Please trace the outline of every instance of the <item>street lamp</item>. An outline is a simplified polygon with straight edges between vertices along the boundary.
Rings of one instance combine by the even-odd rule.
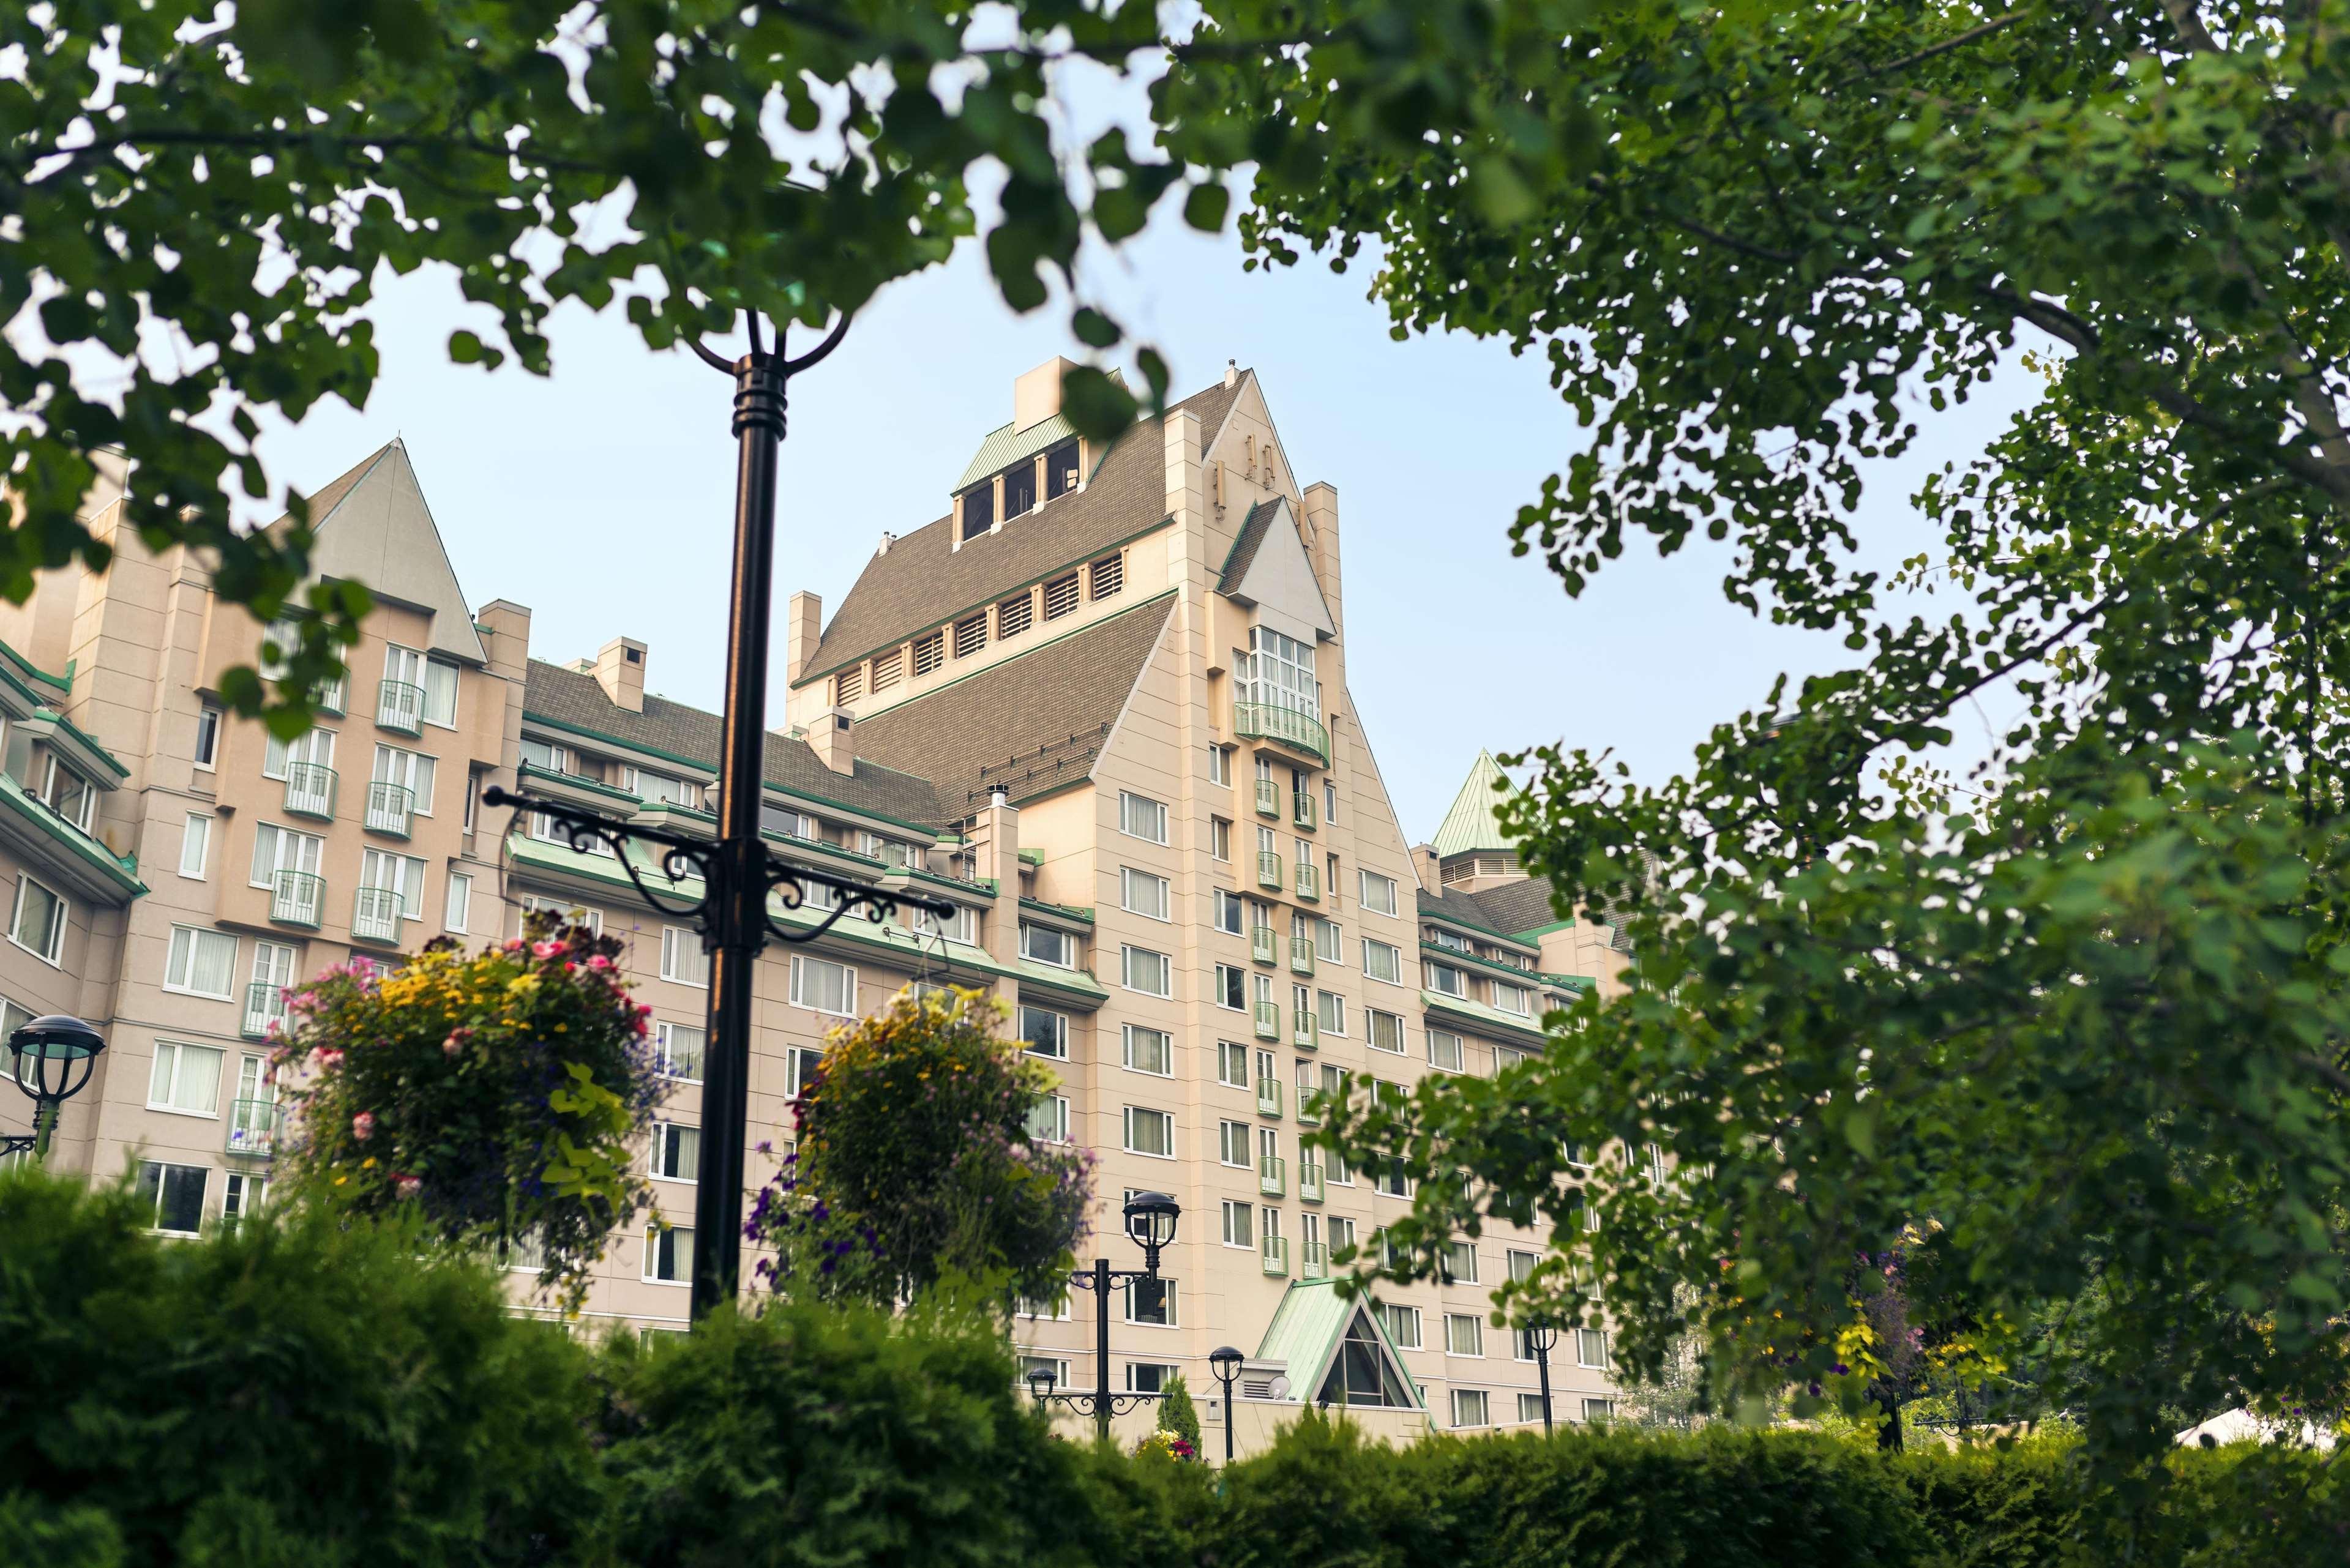
[[[90,1025],[70,1016],[59,1014],[39,1017],[11,1033],[7,1043],[15,1053],[13,1075],[19,1088],[35,1102],[34,1134],[0,1137],[0,1156],[31,1151],[36,1159],[46,1159],[59,1106],[87,1085],[107,1042]]]
[[[1234,1453],[1233,1428],[1235,1410],[1232,1389],[1244,1360],[1243,1352],[1227,1345],[1212,1351],[1209,1358],[1211,1370],[1222,1386],[1226,1459],[1227,1467],[1233,1462]]]
[[[775,353],[763,345],[759,314],[746,311],[749,351],[732,362],[690,339],[700,358],[735,379],[732,427],[739,447],[717,835],[714,842],[627,822],[567,803],[492,786],[482,797],[487,805],[530,811],[561,826],[571,848],[586,851],[598,841],[608,847],[645,903],[669,919],[698,924],[712,961],[708,995],[691,1312],[696,1320],[738,1297],[754,961],[769,939],[797,944],[817,939],[855,909],[879,922],[901,906],[952,919],[956,905],[906,891],[887,892],[790,865],[773,856],[761,838],[772,597],[777,448],[785,432],[787,379],[828,357],[847,329],[846,314],[818,347],[794,360],[782,357],[785,322],[774,323]],[[836,896],[824,919],[804,929],[770,916],[771,895],[788,911],[806,907],[815,887]],[[631,843],[650,852],[653,864],[640,870],[628,854]]]
[[[1556,1342],[1556,1329],[1546,1322],[1535,1322],[1523,1331],[1537,1363],[1540,1384],[1543,1420],[1546,1437],[1553,1432],[1552,1398],[1549,1372],[1549,1354]]]
[[[1159,1254],[1175,1238],[1180,1206],[1168,1195],[1140,1191],[1127,1200],[1123,1211],[1126,1233],[1145,1250],[1145,1269],[1113,1271],[1107,1258],[1098,1258],[1091,1269],[1070,1275],[1071,1285],[1093,1292],[1097,1302],[1096,1386],[1090,1393],[1053,1393],[1051,1374],[1041,1369],[1028,1376],[1031,1392],[1037,1404],[1056,1403],[1094,1415],[1099,1439],[1108,1440],[1112,1416],[1164,1397],[1157,1392],[1111,1393],[1108,1376],[1110,1294],[1117,1282],[1129,1282],[1159,1286]]]

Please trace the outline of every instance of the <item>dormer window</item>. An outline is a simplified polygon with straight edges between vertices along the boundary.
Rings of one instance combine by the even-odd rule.
[[[1077,484],[1079,470],[1079,447],[1077,442],[1071,441],[1050,452],[1045,458],[1045,499],[1054,499],[1074,489]]]
[[[1036,504],[1036,470],[1033,462],[1007,471],[1003,476],[1003,513],[1006,520],[1022,515],[1034,509]]]
[[[959,538],[965,543],[987,533],[993,528],[995,520],[993,486],[991,481],[963,493],[962,501],[962,517]]]
[[[86,834],[89,831],[94,815],[97,791],[90,784],[52,755],[47,759],[47,774],[41,794],[42,801],[70,825]]]

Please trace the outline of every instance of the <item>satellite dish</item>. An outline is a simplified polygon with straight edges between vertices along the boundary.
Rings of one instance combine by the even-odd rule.
[[[1290,1383],[1285,1375],[1276,1375],[1268,1386],[1269,1397],[1276,1400],[1286,1398],[1290,1390]]]

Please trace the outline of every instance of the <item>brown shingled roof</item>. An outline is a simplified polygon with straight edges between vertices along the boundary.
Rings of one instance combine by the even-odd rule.
[[[1532,877],[1469,894],[1497,929],[1517,934],[1554,924],[1561,918],[1555,911],[1552,885],[1547,878]]]
[[[1166,520],[1162,423],[1146,420],[1114,441],[1085,487],[1004,524],[1001,532],[977,537],[959,550],[953,549],[951,514],[907,535],[868,562],[827,626],[799,686],[822,678],[838,668],[1090,557]],[[1238,389],[1219,383],[1172,406],[1196,414],[1207,437],[1220,428]]]
[[[1252,507],[1238,532],[1221,570],[1218,587],[1220,592],[1232,594],[1245,576],[1269,531],[1270,524],[1280,509],[1283,498],[1275,495]]]
[[[951,821],[981,807],[987,791],[1001,782],[1014,804],[1091,775],[1091,767],[1167,625],[1174,604],[1171,593],[858,722],[854,732],[858,753],[932,779],[941,815]]]

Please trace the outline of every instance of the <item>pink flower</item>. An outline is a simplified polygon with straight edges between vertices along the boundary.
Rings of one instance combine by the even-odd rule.
[[[546,960],[554,958],[566,950],[566,945],[561,940],[550,940],[540,941],[533,945],[532,951],[535,957],[541,960]]]
[[[609,959],[600,953],[590,957],[587,963],[591,971],[601,971],[608,970],[613,967]]]
[[[520,939],[513,939],[504,943],[504,950],[510,953],[519,952],[523,950],[524,944]]]
[[[393,1179],[396,1194],[400,1199],[413,1199],[421,1193],[421,1179],[410,1173],[395,1173]]]
[[[344,1053],[338,1049],[328,1047],[321,1050],[318,1054],[318,1063],[321,1071],[328,1071],[339,1065],[344,1059]]]
[[[376,1119],[371,1112],[363,1111],[354,1116],[352,1123],[352,1133],[355,1139],[364,1142],[371,1137]]]

